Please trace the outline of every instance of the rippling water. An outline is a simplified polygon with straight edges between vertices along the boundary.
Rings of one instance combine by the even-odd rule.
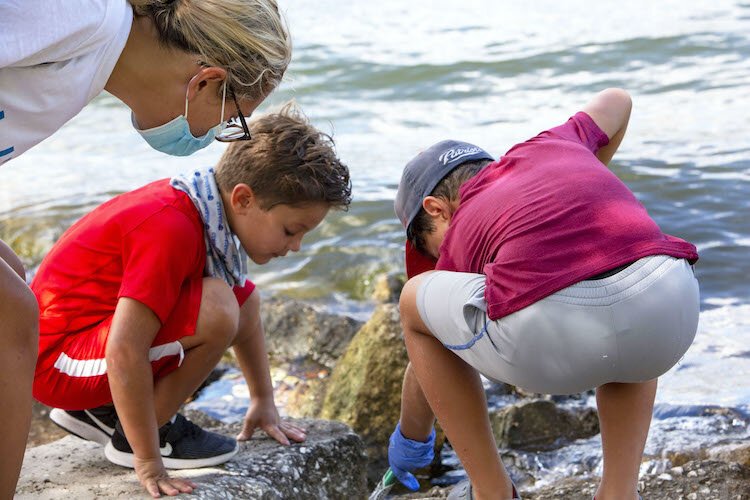
[[[349,212],[333,214],[307,241],[301,253],[251,270],[252,276],[268,293],[281,292],[312,301],[325,308],[366,318],[373,305],[368,301],[374,275],[402,269],[402,232],[391,208],[402,165],[424,147],[448,136],[474,142],[499,156],[513,144],[565,120],[599,90],[613,85],[628,89],[634,97],[634,108],[627,136],[610,167],[631,187],[665,231],[696,243],[702,256],[697,269],[702,289],[703,315],[698,339],[683,363],[664,379],[659,397],[662,404],[691,405],[719,404],[747,408],[750,403],[750,181],[750,1],[724,0],[599,2],[539,0],[535,2],[434,0],[361,2],[282,0],[294,38],[295,54],[286,84],[261,109],[294,97],[316,125],[334,134],[341,158],[352,168],[355,200]],[[189,158],[171,158],[150,150],[130,127],[127,110],[111,96],[103,95],[49,140],[0,168],[0,237],[11,243],[33,268],[65,227],[101,202],[118,193],[195,166],[214,163],[223,150],[219,143]]]

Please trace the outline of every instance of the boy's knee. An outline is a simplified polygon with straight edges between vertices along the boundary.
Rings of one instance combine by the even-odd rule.
[[[212,338],[218,341],[223,338],[228,346],[236,335],[238,329],[240,309],[236,298],[230,287],[221,280],[214,278],[205,278],[203,282],[203,291],[201,305],[200,317],[212,331]]]
[[[413,277],[405,284],[402,290],[399,301],[399,308],[402,324],[406,333],[413,326],[418,323],[421,324],[421,320],[417,306],[417,293],[423,277],[421,275]]]

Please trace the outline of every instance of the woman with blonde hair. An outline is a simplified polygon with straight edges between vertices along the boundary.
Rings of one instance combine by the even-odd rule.
[[[131,108],[133,125],[151,147],[171,155],[189,155],[214,141],[233,141],[250,139],[245,118],[278,86],[291,59],[291,41],[275,0],[2,0],[0,7],[0,166],[52,135],[104,89]],[[0,397],[11,410],[0,413],[0,437],[5,455],[0,463],[0,499],[12,498],[22,462],[30,421],[32,384],[38,338],[38,311],[36,301],[25,282],[25,272],[21,261],[7,245],[0,240]]]

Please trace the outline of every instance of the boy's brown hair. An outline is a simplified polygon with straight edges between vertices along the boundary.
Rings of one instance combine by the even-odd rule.
[[[351,201],[351,182],[348,168],[336,156],[332,137],[316,129],[293,101],[287,103],[277,112],[267,114],[249,123],[251,140],[231,143],[220,159],[216,168],[215,177],[220,191],[229,192],[237,185],[243,183],[249,186],[257,197],[263,210],[268,210],[280,204],[297,206],[312,203],[325,203],[332,208],[346,209]]]
[[[453,170],[438,183],[430,194],[430,196],[443,199],[450,202],[454,201],[458,199],[460,187],[468,180],[473,177],[488,164],[492,162],[491,160],[477,160],[465,162]],[[407,238],[414,247],[421,252],[426,254],[425,241],[425,236],[431,233],[435,230],[435,226],[431,218],[422,207],[407,228]]]

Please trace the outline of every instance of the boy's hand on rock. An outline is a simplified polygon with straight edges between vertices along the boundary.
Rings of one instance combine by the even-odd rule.
[[[191,481],[178,478],[170,478],[167,473],[163,465],[161,458],[147,459],[140,459],[135,456],[134,465],[136,474],[140,482],[153,498],[159,498],[163,493],[169,496],[173,496],[183,493],[191,493],[197,485]]]
[[[255,429],[259,428],[283,445],[289,445],[291,440],[297,442],[303,442],[306,438],[306,430],[292,423],[281,421],[273,399],[268,400],[256,399],[252,401],[244,419],[242,431],[237,436],[237,441],[242,441],[250,439],[254,433]]]

